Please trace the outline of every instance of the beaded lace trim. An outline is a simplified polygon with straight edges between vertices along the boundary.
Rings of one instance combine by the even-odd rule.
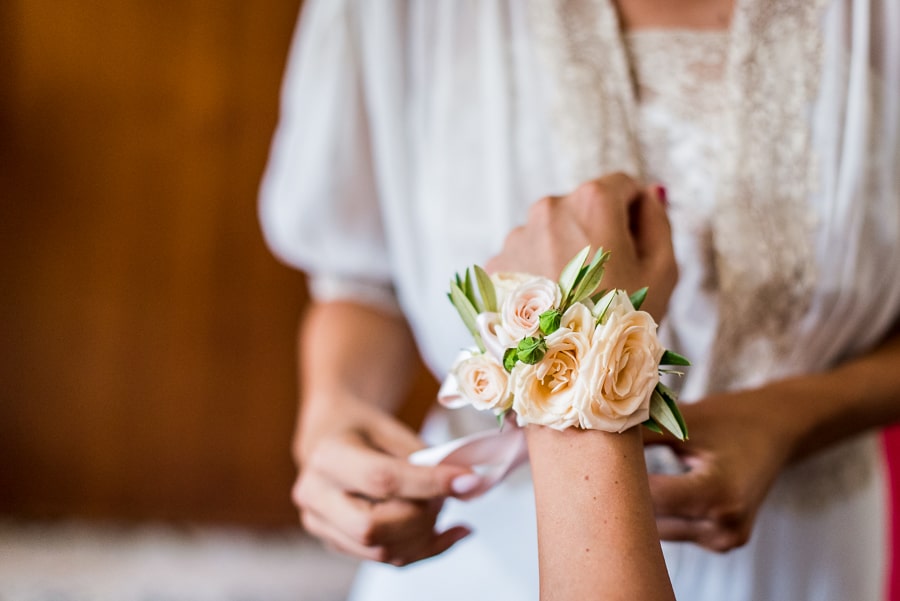
[[[558,92],[554,116],[563,153],[570,161],[570,186],[616,169],[643,177],[666,166],[656,166],[651,144],[638,142],[649,130],[640,121],[639,103],[653,101],[653,94],[665,94],[669,112],[689,123],[709,119],[718,130],[711,167],[715,169],[711,206],[681,218],[690,230],[708,232],[708,285],[718,304],[717,335],[707,358],[713,365],[705,388],[710,392],[749,387],[789,374],[799,326],[816,285],[815,238],[818,228],[810,202],[817,180],[815,151],[811,146],[809,116],[818,91],[822,57],[820,23],[825,1],[796,3],[777,0],[736,0],[732,26],[729,32],[642,31],[623,36],[611,0],[542,0],[532,3],[533,25],[542,57],[555,78]],[[806,462],[803,475],[792,469],[787,478],[804,481],[804,490],[852,487],[868,477],[865,449],[852,444]],[[795,502],[810,503],[808,494],[788,494]],[[712,147],[701,149],[709,156]]]

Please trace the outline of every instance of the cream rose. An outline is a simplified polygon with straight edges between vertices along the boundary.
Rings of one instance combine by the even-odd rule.
[[[580,332],[590,337],[595,329],[595,319],[590,310],[585,304],[580,303],[576,303],[568,308],[561,318],[560,327],[569,329],[576,332]]]
[[[515,340],[534,335],[538,331],[540,314],[552,308],[558,307],[561,301],[561,294],[557,283],[546,278],[534,276],[519,285],[506,296],[501,306],[501,317],[503,329]]]
[[[510,408],[512,401],[510,397],[509,376],[500,364],[489,355],[475,352],[468,352],[457,360],[439,392],[438,399],[443,405],[454,408],[469,404],[480,410],[490,410],[498,414]]]
[[[520,285],[536,277],[530,274],[515,272],[498,272],[491,275],[490,278],[493,284],[498,307],[502,305],[506,298]]]
[[[513,393],[513,408],[522,424],[533,423],[547,426],[560,430],[579,424],[579,413],[573,405],[573,399],[581,373],[582,363],[590,348],[589,338],[584,333],[561,328],[546,338],[547,352],[539,362],[533,365],[518,363],[511,374],[511,386]]]
[[[497,361],[502,364],[504,354],[507,348],[511,348],[516,346],[518,341],[513,339],[505,330],[502,326],[500,314],[495,312],[485,312],[477,315],[476,322],[481,338],[488,353]]]
[[[665,349],[658,339],[656,323],[647,312],[633,310],[627,296],[621,293],[607,312],[605,323],[597,326],[593,334],[590,351],[584,359],[577,389],[573,396],[582,427],[615,432],[621,432],[648,419],[651,394],[658,381],[658,363]]]

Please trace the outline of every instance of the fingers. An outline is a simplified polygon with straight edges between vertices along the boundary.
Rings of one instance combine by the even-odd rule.
[[[298,480],[292,495],[297,505],[302,508],[304,516],[317,516],[321,521],[331,523],[346,536],[365,546],[392,544],[419,537],[431,532],[436,518],[442,504],[440,500],[433,502],[420,502],[397,499],[381,502],[373,502],[340,489],[326,479],[315,474]]]
[[[690,472],[680,476],[649,475],[658,531],[662,540],[694,542],[713,551],[724,552],[742,545],[748,541],[752,530],[753,513],[743,498],[722,493],[702,476]]]
[[[663,189],[659,186],[651,186],[647,192],[641,195],[636,204],[637,208],[635,212],[636,222],[634,230],[636,243],[640,257],[651,258],[659,257],[663,260],[674,262],[674,253],[671,240],[671,228],[666,208]]]
[[[705,516],[707,509],[708,492],[694,471],[678,475],[649,474],[649,480],[656,516],[699,519]]]
[[[633,253],[633,243],[631,239],[629,212],[632,205],[640,197],[641,191],[634,179],[622,173],[617,173],[583,183],[567,199],[578,223],[583,227],[589,242],[596,247],[602,246],[620,255],[625,254],[630,257]]]
[[[471,532],[467,527],[456,527],[442,533],[435,533],[434,524],[442,504],[441,500],[417,501],[394,499],[381,502],[373,502],[343,491],[318,474],[308,474],[299,479],[293,491],[294,501],[301,509],[301,521],[307,531],[338,551],[358,558],[402,565],[441,553]]]
[[[465,468],[450,466],[419,466],[410,464],[406,459],[392,456],[371,448],[364,440],[351,433],[323,441],[310,458],[307,468],[325,475],[343,489],[373,500],[384,500],[394,498],[417,499],[427,499],[469,493],[477,482]]]
[[[323,541],[327,546],[345,554],[361,559],[388,563],[398,566],[406,565],[444,552],[457,542],[472,533],[466,526],[456,526],[443,532],[436,532],[430,529],[416,536],[400,540],[384,541],[377,538],[360,539],[343,531],[320,514],[312,511],[303,511],[302,516],[303,526],[308,532]]]

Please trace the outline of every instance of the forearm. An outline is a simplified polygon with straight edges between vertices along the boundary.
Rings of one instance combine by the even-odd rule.
[[[792,460],[800,459],[840,441],[870,429],[885,426],[900,419],[900,332],[896,331],[879,346],[867,354],[851,360],[827,372],[792,378],[769,385],[764,400],[772,406],[758,408],[779,420],[792,430],[792,446],[788,450],[788,458]]]
[[[640,432],[635,428],[620,434],[571,429],[561,432],[539,426],[528,426],[527,433],[534,483],[537,508],[541,601],[563,601],[585,599],[605,599],[640,600],[674,599],[659,542],[648,485]]]
[[[299,334],[300,392],[301,401],[297,431],[298,446],[310,437],[308,433],[320,434],[321,424],[333,422],[332,417],[345,412],[347,420],[356,415],[361,404],[389,412],[395,411],[408,392],[415,373],[412,367],[417,351],[410,331],[403,317],[390,315],[365,306],[348,302],[313,303],[302,322]]]

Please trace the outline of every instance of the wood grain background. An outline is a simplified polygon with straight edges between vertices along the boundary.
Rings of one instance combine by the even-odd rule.
[[[293,473],[288,447],[295,410],[294,337],[305,295],[300,275],[276,263],[264,247],[256,219],[256,195],[277,113],[278,89],[300,0],[203,0],[105,2],[98,0],[4,0],[0,5],[0,357],[0,514],[28,517],[71,516],[193,520],[277,524],[296,522],[288,496]]]

